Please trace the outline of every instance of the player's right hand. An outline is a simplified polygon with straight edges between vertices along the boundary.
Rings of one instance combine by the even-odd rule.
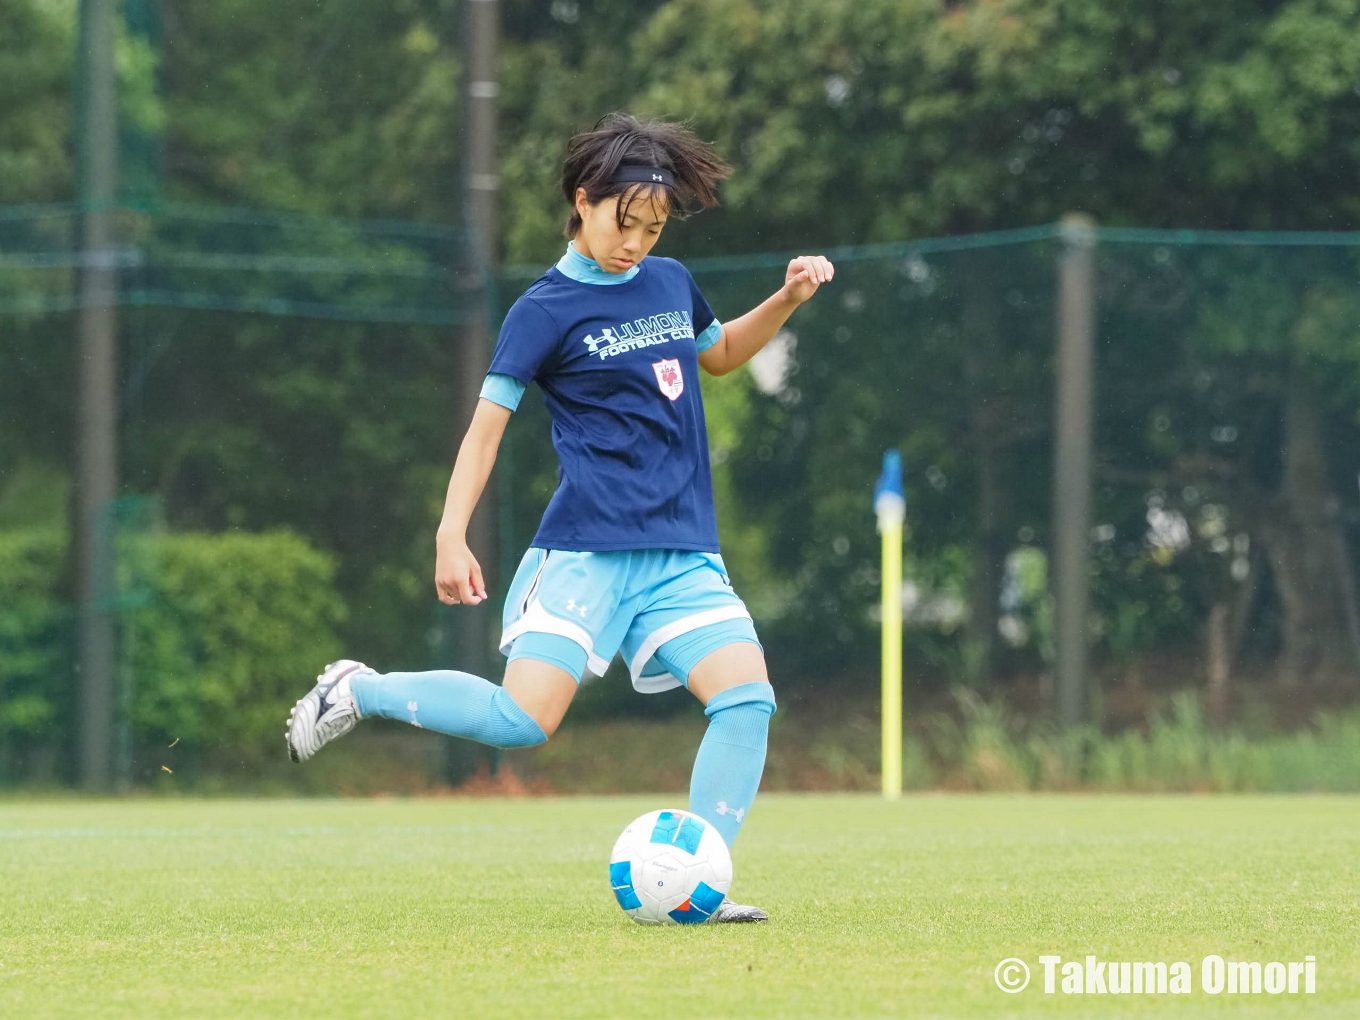
[[[440,534],[437,538],[437,558],[435,580],[438,598],[446,604],[477,605],[487,598],[481,567],[463,539]]]

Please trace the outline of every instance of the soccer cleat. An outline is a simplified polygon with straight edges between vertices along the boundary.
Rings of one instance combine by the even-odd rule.
[[[743,923],[768,921],[768,914],[763,910],[757,907],[738,904],[725,897],[708,919],[708,923]]]
[[[290,758],[295,762],[301,762],[311,757],[326,743],[351,731],[360,717],[350,686],[350,679],[356,672],[369,670],[363,663],[343,659],[327,666],[317,679],[317,685],[290,710],[288,727],[285,732]]]

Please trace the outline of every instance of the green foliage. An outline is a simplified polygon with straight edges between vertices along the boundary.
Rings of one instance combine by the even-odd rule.
[[[1187,691],[1173,699],[1169,713],[1155,716],[1146,736],[1133,731],[1099,741],[1089,750],[1088,781],[1101,789],[1306,792],[1319,791],[1355,792],[1360,789],[1360,772],[1356,766],[1360,749],[1360,716],[1353,712],[1341,716],[1319,713],[1311,726],[1290,734],[1251,737],[1241,732],[1216,733],[1205,724],[1196,695]]]
[[[501,81],[504,248],[510,263],[547,260],[557,246],[564,208],[555,180],[565,138],[615,107],[692,120],[738,167],[725,191],[726,209],[680,229],[682,252],[787,248],[958,232],[1048,221],[1075,207],[1116,223],[1329,228],[1356,223],[1360,208],[1347,185],[1360,159],[1354,89],[1360,70],[1356,0],[1302,0],[1247,9],[1228,0],[1189,5],[1106,4],[1095,0],[1024,0],[945,6],[926,0],[809,0],[793,8],[760,0],[657,0],[545,6],[520,0],[504,5]],[[126,117],[138,131],[165,134],[171,195],[322,213],[457,221],[460,99],[457,10],[437,0],[384,5],[233,2],[175,8],[158,58],[142,35],[123,37],[119,55]],[[76,5],[70,1],[4,0],[0,66],[0,117],[5,117],[5,201],[51,200],[71,178],[66,147]]]
[[[502,261],[546,265],[559,255],[564,205],[555,181],[566,138],[614,107],[687,120],[737,166],[719,209],[669,227],[658,254],[686,256],[721,319],[740,316],[780,285],[780,258],[708,265],[698,256],[879,241],[1043,223],[1079,207],[1106,224],[1334,229],[1360,224],[1357,0],[1180,4],[1047,0],[942,5],[931,0],[600,0],[590,5],[506,0],[500,77]],[[289,529],[336,558],[335,584],[353,612],[346,643],[360,655],[426,666],[432,532],[463,423],[451,411],[458,361],[448,328],[460,306],[445,273],[459,252],[453,231],[427,244],[329,220],[287,230],[272,216],[201,219],[180,206],[126,228],[145,258],[124,274],[125,295],[173,294],[183,308],[135,307],[119,314],[126,356],[123,476],[131,490],[160,494],[176,530]],[[791,375],[780,392],[760,392],[746,371],[705,383],[725,555],[780,667],[809,677],[873,675],[878,551],[867,502],[883,447],[900,446],[908,471],[909,579],[928,596],[963,600],[990,557],[1048,544],[1054,245],[1040,234],[994,249],[890,245],[841,260],[836,282],[789,322],[797,341]],[[1196,640],[1208,608],[1236,594],[1235,567],[1262,544],[1250,513],[1278,493],[1282,380],[1306,378],[1327,435],[1329,483],[1312,494],[1354,533],[1353,460],[1360,396],[1354,255],[1346,251],[1149,244],[1103,237],[1101,256],[1097,525],[1094,603],[1101,654],[1118,660]],[[122,33],[118,54],[124,128],[163,140],[168,198],[324,215],[409,217],[447,225],[460,221],[459,12],[440,0],[374,5],[233,0],[170,10],[160,51],[145,33]],[[54,201],[71,195],[72,76],[77,5],[69,0],[0,0],[0,201]],[[64,475],[74,443],[75,315],[7,316],[0,351],[0,474],[25,459]],[[509,431],[499,473],[512,563],[556,480],[542,410],[531,395]],[[21,257],[74,251],[76,219],[49,215],[3,226],[4,300],[70,302],[72,266],[34,267]],[[908,656],[945,681],[975,678],[983,668],[957,617],[948,627],[909,627]],[[1029,668],[1051,656],[1048,603],[1026,597],[1026,641],[1006,662]],[[1153,507],[1186,520],[1189,544],[1175,548],[1148,540]],[[319,321],[340,306],[387,310],[398,324]],[[504,277],[496,305],[504,309],[538,269]],[[999,497],[985,513],[983,462],[996,469]],[[233,313],[207,310],[223,292],[238,300]],[[411,306],[439,314],[414,327]],[[6,528],[35,521],[0,510]]]
[[[58,743],[69,733],[70,713],[65,710],[73,701],[70,684],[75,619],[60,601],[58,587],[65,558],[65,532],[49,526],[0,531],[0,641],[0,747],[10,743],[21,751],[40,739]],[[10,764],[0,760],[0,774]]]
[[[55,522],[61,519],[68,505],[69,493],[69,481],[65,472],[40,461],[9,461],[4,463],[6,476],[0,483],[0,530],[37,528],[44,525],[48,531],[55,530]]]
[[[724,561],[731,575],[742,588],[752,592],[746,603],[758,619],[782,616],[790,599],[796,597],[796,590],[772,570],[771,533],[745,512],[735,493],[737,480],[734,476],[733,457],[744,446],[744,436],[754,410],[756,389],[749,372],[740,372],[721,377],[702,376],[706,425],[708,431],[714,495]]]
[[[564,138],[610,108],[628,106],[643,114],[690,119],[737,166],[719,211],[670,230],[684,254],[817,247],[1049,222],[1077,208],[1107,223],[1332,229],[1360,223],[1360,206],[1347,185],[1360,161],[1360,118],[1352,93],[1360,65],[1355,0],[1321,4],[1309,0],[1245,9],[1229,0],[1190,5],[1107,4],[1094,0],[1028,0],[952,5],[920,0],[811,0],[792,7],[758,0],[674,0],[634,12],[626,34],[607,12],[566,24],[541,19],[529,39],[513,24],[506,44],[506,251],[512,261],[543,261],[552,255],[563,211],[553,172]]]
[[[151,604],[131,614],[127,653],[134,686],[132,721],[142,742],[181,741],[187,751],[250,759],[273,752],[288,710],[326,663],[340,657],[336,631],[346,614],[334,588],[335,560],[292,534],[283,531],[263,534],[173,534],[154,539],[158,563]]]
[[[322,666],[340,655],[337,632],[346,612],[334,588],[335,560],[286,531],[263,534],[140,534],[120,542],[120,576],[136,561],[140,599],[122,605],[119,683],[131,683],[130,717],[136,746],[167,744],[179,738],[187,762],[256,760],[273,752],[287,710]],[[66,532],[46,526],[0,532],[0,734],[0,770],[22,770],[25,756],[41,743],[49,747],[70,746],[77,702],[73,678],[77,620],[60,587],[67,567]]]
[[[350,633],[352,654],[389,661],[423,648],[431,604],[433,539],[456,443],[450,393],[458,353],[441,329],[225,316],[147,310],[142,321],[147,334],[163,339],[156,371],[148,376],[141,398],[146,411],[127,456],[127,477],[163,497],[172,528],[200,530],[287,528],[336,556],[338,585],[359,612]],[[416,669],[428,665],[424,657],[400,660]]]
[[[1050,722],[1024,716],[965,687],[955,687],[949,709],[908,708],[903,754],[905,788],[1004,791],[1047,791],[1273,793],[1360,793],[1360,711],[1318,712],[1306,725],[1291,731],[1241,724],[1223,730],[1207,724],[1195,690],[1183,690],[1167,697],[1145,727],[1110,733],[1089,726],[1063,732]],[[693,705],[677,705],[671,719],[602,719],[574,713],[548,744],[508,755],[504,764],[532,789],[562,793],[622,793],[685,788],[703,723]],[[880,787],[881,738],[876,705],[847,694],[832,710],[808,711],[797,692],[781,689],[781,709],[772,720],[762,790],[877,791]],[[625,676],[598,681],[626,690]],[[601,756],[605,745],[618,752]]]
[[[71,80],[75,42],[75,0],[0,0],[0,109],[0,203],[52,202],[70,198],[73,176],[67,145],[71,126]]]
[[[1044,723],[1028,723],[1008,712],[1000,703],[985,701],[969,690],[957,689],[958,713],[931,715],[924,726],[935,782],[984,790],[1052,790],[1090,788],[1114,791],[1310,792],[1357,792],[1360,784],[1360,713],[1317,714],[1311,725],[1291,733],[1250,733],[1243,729],[1218,730],[1206,724],[1196,691],[1182,691],[1170,698],[1166,708],[1153,714],[1146,732],[1133,729],[1109,735],[1087,727],[1064,733]]]
[[[178,198],[209,198],[307,213],[405,217],[454,222],[460,198],[452,174],[457,168],[459,68],[450,31],[456,23],[447,5],[434,0],[378,6],[354,2],[319,6],[302,0],[265,4],[250,0],[233,0],[221,4],[180,6],[167,30],[163,63],[167,145],[183,162],[166,189]]]

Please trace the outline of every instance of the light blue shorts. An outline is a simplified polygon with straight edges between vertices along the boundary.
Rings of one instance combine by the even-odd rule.
[[[616,653],[621,652],[638,692],[655,693],[687,684],[690,669],[712,651],[737,640],[759,643],[747,608],[733,590],[720,554],[657,549],[599,552],[548,550],[530,547],[513,578],[505,603],[500,651],[510,659],[533,658],[560,666],[580,680],[585,671],[602,676]]]

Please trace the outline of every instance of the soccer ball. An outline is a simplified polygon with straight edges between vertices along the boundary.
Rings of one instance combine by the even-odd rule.
[[[638,923],[655,925],[704,923],[725,897],[732,884],[733,870],[729,850],[722,836],[709,823],[689,812],[674,809],[649,812],[629,824],[617,841],[610,857],[610,881],[619,906]]]

